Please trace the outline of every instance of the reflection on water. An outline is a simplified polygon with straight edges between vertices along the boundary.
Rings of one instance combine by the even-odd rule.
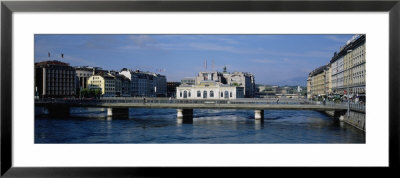
[[[255,125],[255,130],[259,130],[263,128],[263,124],[264,120],[256,120],[254,121]]]
[[[333,119],[319,112],[313,111],[277,110],[264,110],[264,120],[254,120],[254,111],[250,110],[194,110],[193,119],[177,119],[175,109],[129,109],[129,118],[107,117],[107,110],[103,108],[71,108],[71,116],[64,118],[56,118],[45,115],[39,115],[47,112],[38,108],[35,117],[35,143],[365,143],[365,133],[353,127]]]

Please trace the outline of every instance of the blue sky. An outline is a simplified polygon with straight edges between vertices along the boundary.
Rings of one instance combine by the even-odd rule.
[[[35,62],[50,60],[59,60],[68,63],[72,66],[93,66],[111,70],[119,70],[123,68],[136,69],[154,72],[166,75],[168,81],[179,81],[185,77],[195,77],[199,71],[205,71],[204,61],[207,60],[207,71],[222,71],[223,67],[227,66],[228,72],[240,71],[253,73],[257,84],[276,84],[296,78],[306,79],[309,72],[315,68],[328,63],[333,54],[351,38],[354,34],[335,35],[331,34],[323,35],[110,35],[52,35],[35,35]],[[60,53],[64,53],[64,58],[61,58]],[[48,52],[52,54],[48,58]]]

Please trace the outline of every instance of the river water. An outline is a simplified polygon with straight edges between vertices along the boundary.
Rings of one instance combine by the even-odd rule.
[[[65,118],[60,117],[56,118],[41,114],[42,109],[36,107],[35,126],[35,143],[126,143],[133,144],[156,143],[194,143],[207,144],[230,143],[234,144],[241,143],[365,143],[365,133],[349,125],[340,122],[322,113],[316,111],[300,110],[264,110],[264,122],[254,120],[254,110],[194,110],[193,123],[181,123],[176,117],[176,109],[137,109],[131,108],[129,111],[129,118],[106,118],[106,109],[100,108],[71,108],[71,113],[69,117]]]

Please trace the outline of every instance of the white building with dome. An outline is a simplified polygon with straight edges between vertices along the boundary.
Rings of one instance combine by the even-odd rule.
[[[197,77],[195,78],[195,82],[191,85],[183,83],[183,84],[176,88],[176,98],[179,99],[228,99],[245,98],[245,92],[244,87],[230,84],[227,84],[226,80],[222,73],[216,72],[199,72]]]
[[[177,94],[176,92],[177,99],[229,99],[244,98],[244,88],[242,87],[230,86],[231,85],[221,84],[220,83],[213,81],[203,81],[196,85],[182,85],[178,87],[177,88]]]

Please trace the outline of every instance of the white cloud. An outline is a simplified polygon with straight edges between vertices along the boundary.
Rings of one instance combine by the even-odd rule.
[[[148,35],[130,35],[129,34],[128,39],[132,41],[136,46],[143,47],[149,46],[157,42],[156,41],[156,40]]]
[[[349,39],[347,38],[339,38],[338,36],[328,35],[324,37],[326,38],[336,42],[346,43]]]

